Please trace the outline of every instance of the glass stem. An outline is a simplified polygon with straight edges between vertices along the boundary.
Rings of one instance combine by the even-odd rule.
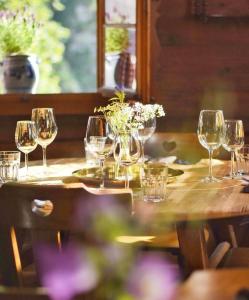
[[[29,175],[28,174],[28,153],[25,153],[25,176]]]
[[[125,167],[125,188],[129,188],[129,180],[128,171],[128,167]]]
[[[47,168],[46,153],[46,147],[42,147],[43,157],[43,168],[45,172]]]
[[[100,159],[100,165],[101,175],[101,179],[100,188],[104,188],[104,160]]]
[[[144,147],[145,143],[142,139],[141,144],[141,153],[142,163],[144,166],[145,160],[144,151]]]
[[[233,151],[231,151],[231,178],[235,178],[235,173],[234,162],[235,152]]]
[[[210,149],[209,152],[209,178],[212,179],[213,178],[212,169],[212,160],[213,150]]]
[[[116,162],[114,167],[114,171],[115,175],[114,173],[115,179],[118,179],[118,176],[120,167],[119,162]]]

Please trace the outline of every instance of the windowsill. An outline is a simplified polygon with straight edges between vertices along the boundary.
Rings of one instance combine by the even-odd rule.
[[[102,95],[105,98],[109,98],[113,97],[115,92],[115,88],[109,87],[103,86],[105,87],[98,88],[98,93]],[[128,97],[136,96],[137,94],[136,90],[132,89],[130,89],[124,88],[123,90]]]
[[[53,107],[57,115],[67,115],[92,114],[96,106],[103,105],[104,97],[99,93],[70,93],[66,94],[4,94],[0,95],[0,103],[1,105],[0,116],[5,116],[30,115],[32,108],[39,107]]]

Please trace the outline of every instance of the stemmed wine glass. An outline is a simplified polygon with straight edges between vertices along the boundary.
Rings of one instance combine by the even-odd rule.
[[[231,152],[231,170],[229,178],[233,179],[238,177],[237,176],[237,172],[235,171],[234,162],[235,155],[236,151],[240,149],[244,144],[244,133],[243,124],[242,120],[225,120],[224,138],[223,141],[222,145],[227,151]]]
[[[142,126],[143,127],[138,129],[138,137],[141,142],[141,157],[142,163],[143,165],[145,161],[144,152],[144,146],[146,141],[152,136],[155,131],[156,127],[156,117],[149,119],[143,122]]]
[[[119,132],[118,136],[116,136],[115,141],[114,154],[114,158],[120,166],[124,166],[125,168],[125,188],[129,188],[129,184],[128,167],[136,163],[139,159],[141,155],[141,144],[138,139],[138,135],[136,131],[130,130],[128,130],[123,132]]]
[[[199,117],[198,128],[197,132],[199,141],[203,147],[207,149],[209,153],[209,175],[203,181],[207,183],[220,181],[216,178],[212,176],[212,159],[213,151],[221,146],[223,140],[224,130],[224,121],[223,112],[220,110],[201,110]]]
[[[16,126],[15,135],[15,142],[18,149],[25,154],[25,175],[27,178],[28,172],[28,153],[32,152],[37,146],[37,133],[36,129],[35,124],[33,121],[25,120],[23,121],[18,121]]]
[[[43,155],[43,168],[45,174],[47,170],[46,151],[47,146],[53,142],[57,134],[58,129],[56,124],[55,117],[53,112],[53,108],[34,108],[36,109],[32,109],[32,119],[35,123],[36,128],[37,132],[37,140],[38,144],[42,147]]]
[[[107,157],[113,153],[114,140],[112,134],[111,128],[109,124],[106,120],[104,116],[89,116],[88,120],[86,132],[86,139],[85,137],[86,144],[89,150],[95,157],[99,159],[101,171],[102,179],[100,186],[100,188],[104,188],[104,162]]]

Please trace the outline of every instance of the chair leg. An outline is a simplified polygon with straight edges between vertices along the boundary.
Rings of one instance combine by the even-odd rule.
[[[21,268],[20,259],[14,228],[0,228],[0,260],[2,283],[7,286],[21,286],[22,284]]]

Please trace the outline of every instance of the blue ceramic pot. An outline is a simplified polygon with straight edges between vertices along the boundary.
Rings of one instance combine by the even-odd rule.
[[[21,55],[13,55],[5,57],[3,64],[3,73],[4,85],[6,93],[35,93],[37,86],[39,78],[39,71],[37,58],[35,56]]]

